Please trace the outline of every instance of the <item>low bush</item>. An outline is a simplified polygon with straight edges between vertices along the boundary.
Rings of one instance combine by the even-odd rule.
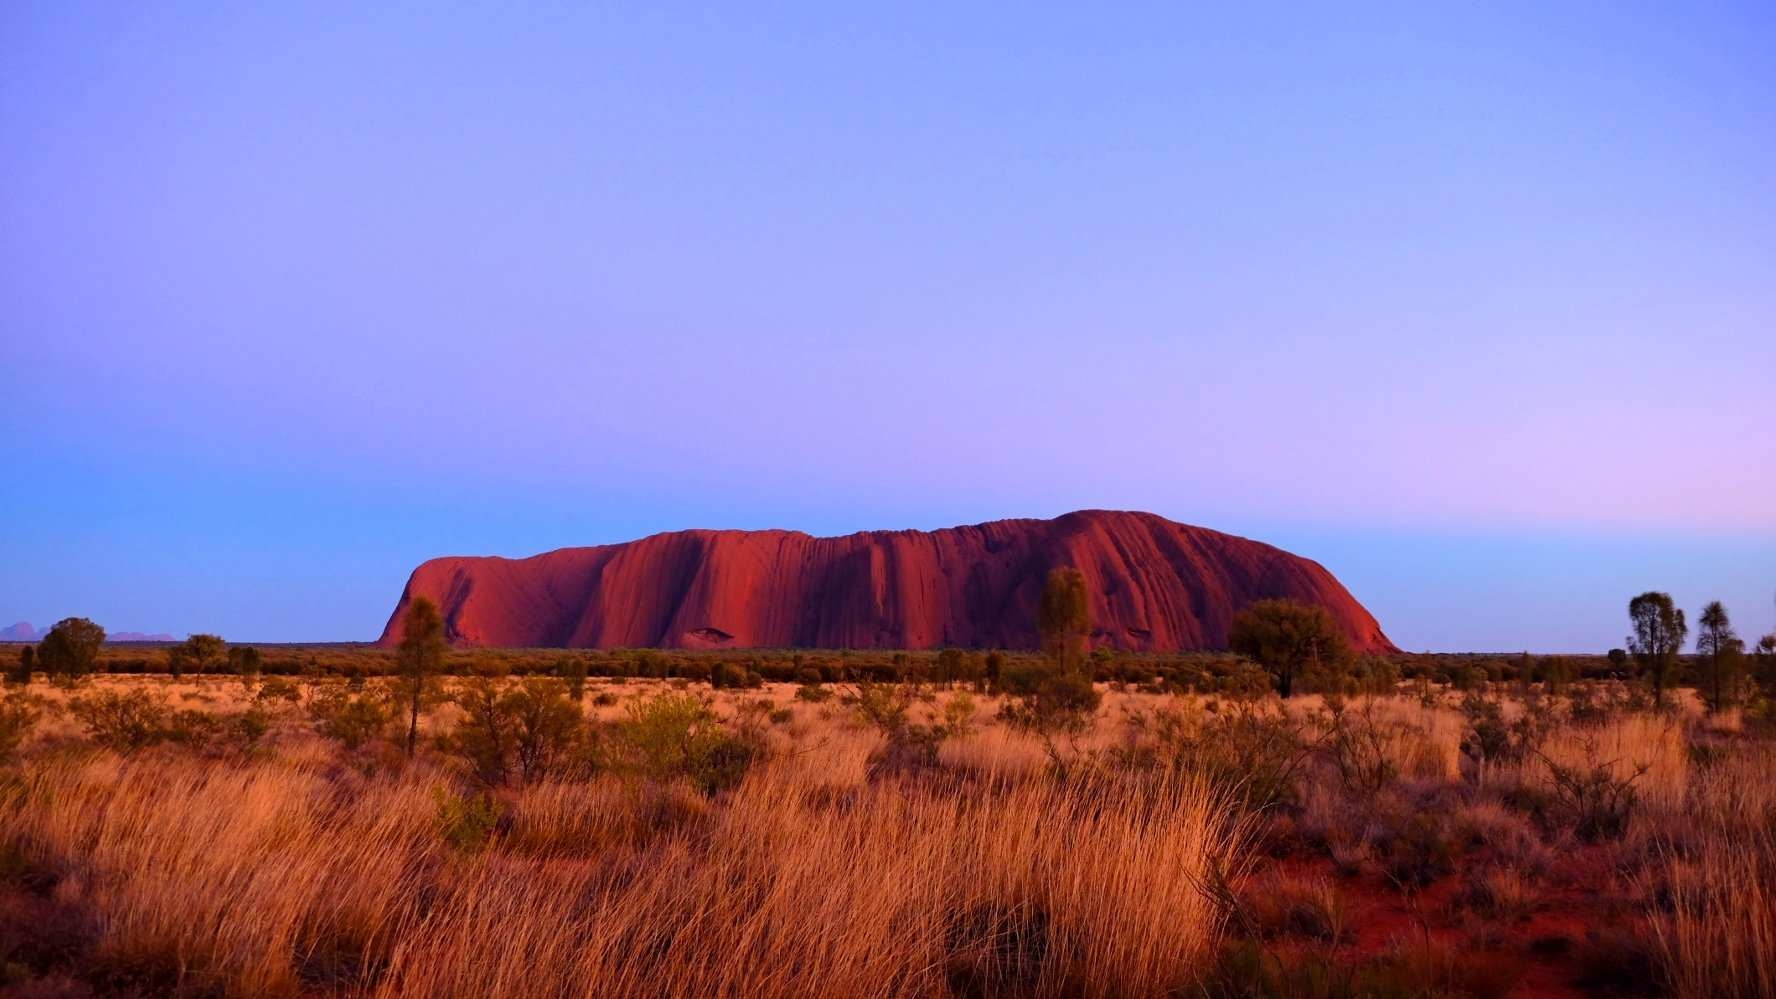
[[[1543,736],[1543,728],[1534,714],[1527,712],[1515,721],[1507,721],[1502,704],[1498,699],[1476,692],[1469,692],[1461,701],[1460,708],[1466,728],[1459,750],[1472,766],[1476,783],[1485,786],[1491,768],[1521,763]]]
[[[1212,701],[1206,708],[1189,701],[1185,709],[1169,708],[1131,718],[1129,744],[1116,751],[1113,758],[1125,767],[1199,775],[1210,785],[1251,810],[1266,811],[1297,799],[1298,779],[1319,740],[1309,736],[1305,723],[1289,714],[1273,701],[1239,700],[1217,706]]]
[[[815,684],[805,684],[798,687],[795,693],[796,700],[817,704],[825,702],[832,698],[833,692],[828,688]]]
[[[316,732],[340,743],[348,750],[356,750],[369,741],[383,737],[393,717],[393,705],[387,693],[380,688],[369,688],[361,684],[354,690],[350,686],[328,685],[311,695],[307,708]]]
[[[163,699],[147,690],[107,688],[93,691],[73,699],[68,703],[71,714],[85,726],[90,738],[97,743],[122,753],[133,752],[166,738],[169,709]]]
[[[536,781],[571,769],[594,770],[595,759],[580,750],[590,749],[578,700],[572,697],[569,682],[539,675],[508,682],[495,675],[482,675],[463,682],[452,699],[462,708],[463,717],[453,731],[439,741],[441,746],[463,758],[483,784],[500,785],[515,776],[523,782]]]
[[[766,754],[762,744],[726,729],[705,701],[688,693],[673,693],[631,701],[626,705],[625,718],[615,726],[612,750],[614,764],[623,771],[658,783],[683,779],[710,797],[739,785],[748,769]]]
[[[926,699],[926,692],[917,684],[880,684],[860,679],[849,698],[858,717],[881,735],[884,743],[872,753],[867,764],[870,778],[910,774],[935,769],[939,762],[939,749],[946,740],[966,733],[972,724],[973,700],[964,693],[951,700],[942,719],[915,720],[912,711]]]
[[[1480,915],[1488,919],[1509,924],[1528,917],[1538,906],[1541,895],[1532,878],[1515,866],[1493,866],[1472,880],[1462,900],[1465,905]]]
[[[0,700],[0,764],[9,763],[21,745],[32,734],[40,714],[39,700],[26,693],[12,692]]]
[[[1328,696],[1320,720],[1325,729],[1324,744],[1328,756],[1345,792],[1371,798],[1399,776],[1396,747],[1408,734],[1405,723],[1379,717],[1374,699],[1366,698],[1354,711],[1342,698]]]
[[[1395,824],[1379,837],[1377,844],[1383,872],[1392,883],[1404,892],[1425,886],[1452,872],[1459,853],[1458,844],[1450,829],[1447,816],[1433,812],[1413,811],[1393,819]]]
[[[1257,879],[1240,894],[1240,902],[1245,911],[1237,919],[1263,936],[1301,936],[1336,947],[1346,941],[1352,928],[1352,914],[1349,906],[1334,884],[1325,878],[1298,880],[1275,874]]]
[[[1045,661],[1006,668],[1002,676],[1002,684],[1007,697],[999,712],[999,718],[1013,728],[1036,736],[1041,742],[1055,772],[1064,773],[1079,755],[1077,741],[1091,726],[1101,700],[1089,673],[1063,669]]]
[[[262,676],[254,697],[260,704],[273,705],[281,703],[291,705],[299,703],[301,696],[301,688],[294,682],[278,676]]]
[[[1571,829],[1580,839],[1590,841],[1622,838],[1626,833],[1638,804],[1638,793],[1634,785],[1649,769],[1648,764],[1635,764],[1627,776],[1618,775],[1614,761],[1569,765],[1558,762],[1538,752],[1537,756],[1547,769],[1547,786],[1551,794],[1552,807],[1546,817]]]
[[[484,849],[508,818],[507,808],[485,792],[462,796],[441,787],[434,789],[435,819],[440,834],[449,845],[462,852],[473,853]]]

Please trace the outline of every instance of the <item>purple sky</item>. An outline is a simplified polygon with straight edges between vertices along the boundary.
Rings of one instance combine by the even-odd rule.
[[[0,619],[89,615],[117,630],[215,630],[245,641],[374,637],[413,565],[436,553],[531,553],[685,527],[926,528],[1091,506],[1141,509],[1274,542],[1325,562],[1410,649],[1598,649],[1621,643],[1631,594],[1667,588],[1687,607],[1723,598],[1748,636],[1776,627],[1776,17],[1767,5],[1289,5],[1231,13],[933,7],[869,17],[829,4],[707,11],[568,5],[523,14],[422,5],[262,5],[266,10],[16,2],[0,5],[0,245],[0,443],[12,460],[0,490]]]

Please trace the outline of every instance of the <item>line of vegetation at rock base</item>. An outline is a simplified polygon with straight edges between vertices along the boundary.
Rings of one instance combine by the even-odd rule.
[[[1696,654],[1679,653],[1688,628],[1665,594],[1648,593],[1630,605],[1635,631],[1626,644],[1599,655],[1440,653],[1351,655],[1336,635],[1315,633],[1330,624],[1310,624],[1298,652],[1263,644],[1277,634],[1250,634],[1244,651],[1149,653],[1098,647],[1083,659],[1095,682],[1121,682],[1205,693],[1234,693],[1266,683],[1293,693],[1298,676],[1301,691],[1347,693],[1400,681],[1422,681],[1465,689],[1488,682],[1542,683],[1557,688],[1572,681],[1641,679],[1659,690],[1688,685],[1724,703],[1740,699],[1756,683],[1768,683],[1776,666],[1776,633],[1765,635],[1752,647],[1737,636],[1720,602],[1710,603],[1699,616]],[[520,676],[682,679],[719,686],[792,682],[837,682],[858,676],[872,681],[989,684],[1003,671],[1037,667],[1048,657],[1043,651],[946,648],[920,651],[772,649],[719,650],[506,648],[445,650],[440,670],[447,675],[468,676],[493,667]],[[228,646],[218,635],[200,634],[171,646],[104,645],[104,630],[83,618],[60,621],[43,645],[13,644],[9,671],[15,678],[39,671],[47,675],[257,673],[280,676],[386,676],[398,671],[396,649],[354,644]],[[1247,625],[1270,617],[1312,616],[1313,608],[1267,600],[1240,617]]]

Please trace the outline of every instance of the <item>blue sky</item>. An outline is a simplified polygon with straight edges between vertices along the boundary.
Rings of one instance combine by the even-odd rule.
[[[413,564],[438,553],[521,554],[684,527],[925,528],[1089,507],[1138,508],[1274,542],[1327,563],[1406,648],[1581,650],[1620,644],[1629,595],[1667,588],[1687,607],[1723,598],[1749,635],[1776,627],[1776,74],[1776,16],[1759,5],[1242,5],[1236,10],[775,6],[767,10],[569,4],[513,11],[422,4],[271,9],[13,3],[0,17],[0,361],[14,377],[0,401],[0,444],[14,459],[1,487],[0,617],[38,622],[83,613],[119,630],[216,631],[248,641],[373,638]]]

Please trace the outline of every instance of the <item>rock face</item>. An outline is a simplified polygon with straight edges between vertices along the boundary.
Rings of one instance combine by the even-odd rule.
[[[824,539],[793,531],[679,531],[613,545],[563,549],[527,558],[451,557],[427,560],[412,575],[379,641],[394,644],[409,600],[424,594],[438,603],[451,642],[463,646],[611,648],[624,647],[711,648],[1033,648],[1037,645],[1036,606],[1048,570],[1071,565],[1083,571],[1091,594],[1095,645],[1138,651],[1225,649],[1230,623],[1241,608],[1258,599],[1284,597],[1325,606],[1359,652],[1393,651],[1375,619],[1319,564],[1261,543],[1136,512],[1081,511],[1050,520],[1014,519],[934,531],[874,531]]]

